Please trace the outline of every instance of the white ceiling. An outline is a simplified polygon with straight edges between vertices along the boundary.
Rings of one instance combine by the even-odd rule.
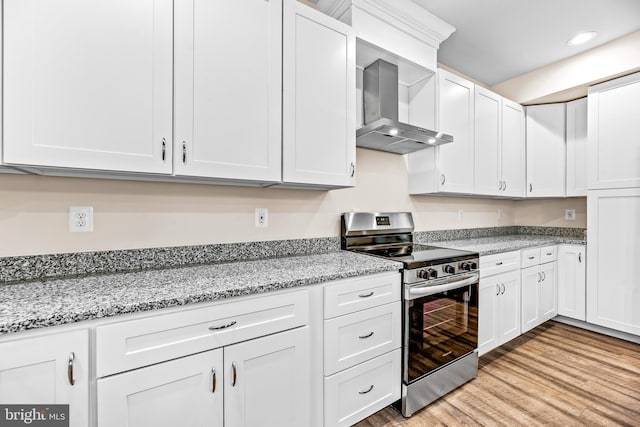
[[[630,33],[640,30],[640,0],[412,0],[457,29],[450,37],[442,43],[438,52],[438,61],[486,85],[491,86],[595,47]],[[578,33],[592,30],[598,32],[599,36],[584,45],[569,47],[566,41]]]

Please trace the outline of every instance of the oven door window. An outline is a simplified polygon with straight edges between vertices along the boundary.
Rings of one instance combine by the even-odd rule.
[[[478,284],[473,284],[465,287],[407,301],[406,314],[408,341],[408,381],[411,382],[477,349],[478,313]]]

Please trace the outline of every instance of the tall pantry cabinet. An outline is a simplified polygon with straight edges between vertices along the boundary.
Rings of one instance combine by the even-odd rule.
[[[589,257],[587,265],[587,322],[633,334],[640,335],[640,277],[637,266],[640,255],[640,166],[640,121],[637,116],[640,109],[640,72],[590,87],[588,98],[588,189],[587,204],[588,220],[587,224],[588,234],[587,252]]]

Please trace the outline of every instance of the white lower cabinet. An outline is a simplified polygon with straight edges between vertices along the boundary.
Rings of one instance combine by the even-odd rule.
[[[14,404],[32,405],[69,404],[69,426],[74,427],[85,427],[89,425],[89,339],[87,329],[69,332],[48,334],[36,337],[8,341],[0,343],[0,403],[4,405]]]
[[[541,324],[557,315],[557,263],[556,258],[558,249],[554,246],[530,250],[523,250],[523,265],[526,265],[524,258],[529,259],[534,256],[531,252],[539,252],[535,259],[545,263],[539,265],[537,264],[523,269],[521,273],[522,277],[521,316],[522,316],[521,327],[523,333]]]
[[[508,272],[481,278],[479,296],[479,320],[478,343],[479,355],[482,355],[520,335],[520,275],[518,269]]]
[[[385,273],[361,278],[339,281],[324,287],[324,336],[323,343],[324,359],[323,363],[324,381],[324,426],[350,426],[401,398],[401,338],[402,322],[400,274],[396,273]]]
[[[223,349],[217,349],[98,380],[97,385],[98,407],[98,426],[103,427],[140,426],[171,427],[180,425],[189,426],[223,426]]]
[[[558,314],[563,316],[572,318],[583,321],[586,321],[586,247],[583,245],[560,245],[558,252]]]

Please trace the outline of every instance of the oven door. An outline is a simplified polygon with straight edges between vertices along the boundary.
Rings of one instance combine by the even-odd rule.
[[[404,309],[404,383],[409,384],[428,374],[477,349],[478,333],[478,294],[479,274],[473,273],[405,286]]]

